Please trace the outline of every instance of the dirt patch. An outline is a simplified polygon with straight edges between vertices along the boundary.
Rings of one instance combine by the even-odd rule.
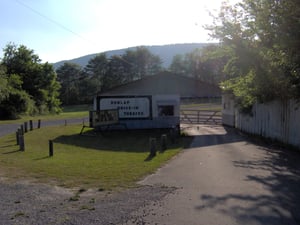
[[[21,181],[15,182],[1,178],[0,181],[0,197],[1,201],[0,208],[0,218],[1,224],[70,224],[74,225],[78,224],[122,224],[127,221],[132,219],[132,213],[140,208],[159,200],[168,194],[173,192],[176,189],[162,186],[142,186],[116,192],[111,192],[103,190],[86,190],[82,189],[72,190],[50,185],[32,183],[28,181]]]

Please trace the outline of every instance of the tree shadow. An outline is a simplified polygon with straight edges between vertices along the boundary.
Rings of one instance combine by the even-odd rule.
[[[194,139],[189,148],[193,148],[206,147],[216,145],[226,144],[244,141],[248,141],[246,137],[241,136],[236,129],[230,127],[214,126],[213,129],[215,129],[213,133],[205,132],[204,133],[206,134],[201,134],[201,126],[196,126],[196,128],[194,127],[188,127],[185,129],[190,129],[190,128],[194,129],[198,129],[198,131],[195,135],[191,134],[188,134],[194,137]],[[219,133],[218,131],[219,128]]]
[[[64,135],[60,136],[53,140],[55,144],[58,143],[86,148],[96,150],[107,151],[130,152],[150,152],[150,145],[149,138],[156,138],[156,149],[159,150],[160,148],[160,141],[161,135],[170,132],[167,130],[157,129],[155,130],[131,130],[111,131],[96,133],[93,131],[88,131],[84,133],[84,135],[77,134],[73,135]],[[172,143],[169,139],[168,144],[168,148],[177,148],[181,147],[183,148],[190,144],[191,138],[187,137],[183,137],[178,139],[177,143]]]
[[[212,209],[216,210],[222,214],[235,218],[239,224],[296,224],[300,224],[300,153],[296,151],[292,150],[275,147],[270,148],[268,142],[260,141],[259,151],[263,152],[263,157],[255,157],[243,160],[233,160],[232,165],[238,170],[242,169],[245,173],[245,181],[251,188],[251,184],[255,187],[261,187],[263,191],[258,191],[253,188],[253,193],[230,193],[223,195],[213,195],[203,194],[200,196],[201,204],[194,208],[201,210]],[[258,144],[255,139],[247,138],[248,141]]]

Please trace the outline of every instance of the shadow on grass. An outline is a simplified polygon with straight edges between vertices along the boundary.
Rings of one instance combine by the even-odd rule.
[[[168,134],[169,130],[123,130],[121,131],[109,131],[102,134],[91,131],[85,132],[84,135],[77,134],[68,136],[64,135],[60,136],[53,140],[55,144],[58,143],[92,149],[106,151],[131,152],[150,152],[150,145],[149,138],[156,138],[156,148],[159,152],[161,148],[160,144],[161,134]],[[169,137],[167,147],[168,149],[175,148],[183,148],[188,147],[193,137],[181,137],[177,139],[176,143],[172,144]]]
[[[43,156],[45,157],[41,157],[33,159],[35,161],[36,161],[52,158],[49,156]]]
[[[2,153],[3,154],[14,154],[12,153],[22,152],[19,150],[15,150],[11,151]],[[5,146],[4,145],[4,147],[5,147]]]

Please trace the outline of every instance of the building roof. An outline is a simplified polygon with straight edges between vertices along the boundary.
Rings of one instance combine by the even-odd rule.
[[[165,95],[178,94],[182,98],[189,97],[187,98],[196,97],[221,97],[221,90],[218,86],[203,82],[196,79],[182,76],[178,75],[168,72],[163,72],[156,75],[151,76],[147,76],[142,79],[126,84],[116,87],[104,92],[98,94],[101,96],[106,96],[129,95]]]

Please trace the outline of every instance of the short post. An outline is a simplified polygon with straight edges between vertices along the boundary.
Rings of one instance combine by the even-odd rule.
[[[150,138],[149,143],[150,141],[150,157],[152,157],[156,156],[156,138]]]
[[[174,126],[171,130],[170,128],[170,135],[171,143],[174,144],[176,139],[175,128]]]
[[[18,146],[19,144],[19,128],[16,132],[16,142]]]
[[[29,121],[30,131],[34,130],[33,129],[33,121],[31,120]]]
[[[24,135],[23,134],[19,134],[19,141],[20,151],[25,151],[25,146]]]
[[[24,125],[23,124],[21,125],[20,126],[21,133],[23,136],[24,132]]]
[[[49,157],[52,157],[53,155],[53,141],[51,140],[49,140]]]
[[[28,131],[28,123],[26,122],[24,122],[24,130],[26,134]]]
[[[161,150],[162,152],[166,150],[167,148],[167,135],[166,134],[162,134],[161,137]]]
[[[41,125],[41,120],[39,118],[38,123],[38,129],[40,129]]]

